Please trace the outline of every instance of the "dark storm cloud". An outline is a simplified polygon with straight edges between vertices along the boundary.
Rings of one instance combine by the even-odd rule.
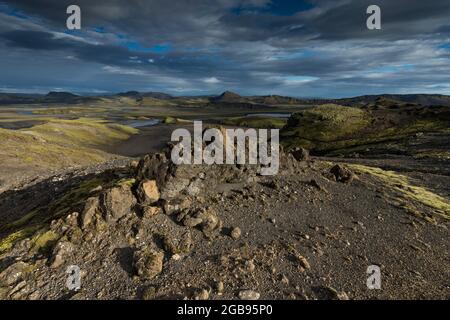
[[[67,42],[61,41],[55,41],[53,35],[47,32],[35,31],[26,31],[16,30],[0,34],[0,38],[3,38],[8,46],[15,46],[29,49],[34,50],[55,50],[62,49],[66,48]]]
[[[53,57],[59,64],[40,64],[50,83],[54,74],[55,84],[76,87],[75,79],[80,79],[80,86],[97,88],[108,91],[121,91],[124,87],[141,90],[152,89],[193,94],[218,92],[229,88],[250,94],[274,93],[296,95],[352,95],[388,91],[433,91],[436,87],[442,92],[450,92],[449,47],[450,30],[449,26],[450,0],[425,1],[413,0],[333,0],[288,1],[272,0],[170,0],[109,0],[87,1],[46,0],[36,1],[13,0],[0,2],[0,46],[1,60],[0,90],[14,78],[19,82],[19,72],[28,86],[31,64],[23,63],[14,69],[10,66],[19,55],[22,60],[41,62]],[[66,32],[65,23],[67,6],[76,3],[82,8],[82,30],[78,32]],[[382,9],[382,31],[369,31],[366,27],[366,8],[371,4],[378,4]],[[64,60],[79,67],[71,69],[71,81],[57,78]]]
[[[344,40],[358,38],[378,38],[397,39],[416,38],[422,35],[434,34],[438,28],[449,22],[450,6],[450,1],[444,0],[427,1],[413,0],[380,0],[376,1],[368,0],[360,0],[358,1],[350,1],[330,10],[324,12],[311,22],[311,26],[320,34],[318,38],[330,40],[337,39]],[[365,28],[366,16],[360,14],[371,4],[376,4],[382,8],[382,12],[383,32],[374,33]]]

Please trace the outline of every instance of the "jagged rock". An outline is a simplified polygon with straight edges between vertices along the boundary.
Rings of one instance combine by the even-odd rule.
[[[133,265],[137,275],[142,278],[150,280],[154,278],[163,271],[163,265],[164,253],[160,251],[155,250],[151,248],[145,248],[140,250],[139,250],[134,253],[134,260]]]
[[[224,283],[221,281],[220,281],[216,283],[216,289],[219,294],[221,294],[224,290]]]
[[[180,209],[180,208],[179,204],[175,203],[170,203],[172,202],[165,201],[163,205],[163,209],[165,214],[167,215],[171,215],[179,211]]]
[[[66,216],[65,221],[66,225],[70,226],[72,227],[77,226],[78,222],[77,224],[80,214],[77,212],[72,212],[72,213]]]
[[[163,241],[164,249],[173,255],[184,253],[188,253],[191,250],[193,243],[192,239],[191,234],[189,231],[185,231],[181,236],[173,236],[173,234],[168,234],[164,236],[163,237]]]
[[[10,298],[13,300],[24,300],[29,293],[30,289],[26,281],[22,281],[20,282],[14,286],[9,293]]]
[[[130,213],[134,208],[136,204],[136,200],[129,187],[124,185],[112,188],[103,193],[100,200],[100,205],[104,215],[106,221],[110,222],[115,221]]]
[[[132,161],[131,161],[129,165],[130,165],[130,168],[135,169],[137,169],[139,165],[139,161],[134,160]]]
[[[171,199],[177,197],[189,184],[189,179],[180,178],[176,178],[172,177],[168,181],[163,191],[162,196],[163,199]]]
[[[349,300],[348,294],[344,292],[340,292],[334,288],[332,287],[324,286],[316,289],[317,293],[318,293],[320,298],[322,299],[329,300]]]
[[[241,229],[238,227],[234,227],[236,228],[233,228],[230,234],[231,237],[236,240],[240,238],[242,233]]]
[[[195,178],[194,180],[190,182],[186,189],[186,192],[191,196],[195,196],[201,193],[202,181],[200,178]]]
[[[286,275],[281,275],[280,280],[280,282],[286,285],[289,285],[290,282]]]
[[[222,227],[222,221],[218,218],[216,213],[214,212],[212,208],[202,208],[196,215],[196,217],[202,219],[202,224],[201,222],[200,228],[204,234],[205,236],[209,238],[214,237],[215,234],[219,232]]]
[[[321,185],[320,185],[318,181],[314,179],[311,179],[309,184],[315,188],[319,190],[327,193],[328,191]]]
[[[23,277],[32,267],[27,263],[20,261],[11,265],[2,272],[0,274],[0,284],[6,286],[10,286],[15,284],[20,281]]]
[[[307,259],[304,257],[300,255],[296,255],[296,259],[297,259],[300,265],[303,269],[310,269],[311,267]]]
[[[164,212],[165,214],[170,215],[180,211],[181,210],[187,209],[191,207],[192,205],[192,200],[186,197],[182,199],[177,199],[169,201],[165,201],[164,206],[163,204]]]
[[[74,248],[73,244],[67,241],[61,241],[56,244],[56,245],[53,250],[53,253],[51,258],[50,267],[53,268],[57,268],[61,266],[65,263],[65,261],[68,256],[74,249]]]
[[[203,289],[201,290],[195,294],[194,299],[195,300],[208,300],[209,298],[209,291],[205,289]]]
[[[171,255],[180,254],[186,254],[190,252],[194,244],[194,238],[190,230],[174,222],[169,216],[160,214],[152,218],[151,224],[146,227],[141,229],[142,237],[145,237],[145,234],[150,233],[154,234],[162,244],[165,251]]]
[[[186,209],[180,212],[177,217],[177,221],[188,227],[198,227],[203,232],[205,236],[210,238],[214,236],[221,229],[223,224],[221,220],[217,216],[213,209],[208,207],[209,208],[193,209]]]
[[[170,258],[174,261],[178,261],[181,260],[182,256],[179,254],[175,254]]]
[[[180,192],[188,186],[191,179],[196,176],[197,173],[194,169],[195,166],[177,166],[170,162],[164,154],[152,154],[144,157],[140,162],[138,168],[137,181],[151,180],[155,180],[160,192],[160,198],[167,200],[175,198],[180,194]]]
[[[99,206],[100,202],[98,197],[91,197],[86,200],[85,206],[80,218],[80,227],[84,230],[85,228],[91,224],[93,218],[96,214],[100,213],[100,209]]]
[[[183,224],[184,226],[192,228],[197,226],[201,224],[203,221],[203,219],[195,217],[187,216],[183,219]]]
[[[169,165],[167,157],[163,153],[153,154],[147,155],[140,160],[137,170],[137,180],[142,181],[146,179],[156,180],[159,187],[164,184]]]
[[[160,199],[160,193],[157,184],[156,180],[143,180],[139,185],[137,189],[137,193],[140,203],[146,205],[150,205],[154,203]]]
[[[296,161],[308,161],[309,159],[309,151],[306,149],[299,147],[301,148],[296,148],[291,151],[291,153]]]
[[[0,300],[4,300],[7,299],[9,290],[7,289],[9,288],[1,287],[0,288]]]
[[[144,207],[143,210],[143,217],[145,218],[149,218],[157,215],[161,213],[162,213],[162,209],[158,207],[150,206],[148,207]]]
[[[355,175],[352,171],[345,167],[340,165],[336,165],[330,169],[330,173],[334,175],[336,181],[344,183],[351,183],[355,177]]]
[[[266,186],[270,188],[275,190],[279,190],[280,189],[280,185],[278,181],[274,180],[272,180],[264,184]]]
[[[257,292],[252,290],[244,290],[239,292],[239,298],[242,300],[259,300],[260,296],[261,295]]]
[[[213,209],[203,209],[197,213],[196,217],[202,219],[202,223],[201,227],[202,231],[210,232],[216,229],[219,223],[219,219],[216,214],[211,210]]]

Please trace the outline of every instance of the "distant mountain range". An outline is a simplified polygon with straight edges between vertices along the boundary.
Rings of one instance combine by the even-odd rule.
[[[218,96],[203,96],[195,98],[202,98],[212,104],[222,104],[261,105],[313,105],[331,103],[336,104],[353,106],[357,105],[362,106],[376,103],[385,105],[394,104],[418,104],[426,106],[450,106],[450,96],[434,94],[397,94],[367,95],[349,98],[335,99],[295,98],[276,95],[258,96],[242,96],[231,91],[227,91]],[[49,104],[58,103],[71,104],[94,103],[103,99],[110,99],[129,98],[137,101],[141,101],[145,98],[150,98],[158,100],[169,100],[176,99],[179,103],[181,99],[189,97],[175,97],[165,93],[157,92],[147,92],[129,91],[112,95],[86,96],[78,95],[68,92],[50,92],[46,95],[38,94],[0,93],[0,105],[27,104]]]
[[[409,94],[405,95],[395,94],[371,95],[367,95],[349,98],[335,99],[305,99],[274,95],[262,96],[256,96],[244,97],[229,91],[227,91],[218,96],[210,98],[211,103],[253,103],[265,105],[308,105],[325,104],[329,103],[354,106],[355,105],[362,105],[378,103],[383,105],[396,104],[418,104],[426,106],[450,106],[450,96],[445,95],[423,94]]]

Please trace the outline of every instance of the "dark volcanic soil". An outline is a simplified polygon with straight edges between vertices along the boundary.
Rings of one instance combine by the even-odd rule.
[[[133,135],[127,140],[119,143],[104,151],[111,153],[129,157],[139,157],[151,153],[158,152],[164,148],[171,139],[171,134],[176,128],[181,127],[188,129],[192,128],[192,125],[175,125],[160,124],[152,126],[139,128],[140,130],[139,134]]]
[[[450,249],[448,220],[438,218],[435,225],[409,213],[393,196],[401,197],[373,176],[359,173],[350,183],[337,182],[329,170],[334,165],[324,158],[298,162],[288,156],[283,158],[283,165],[279,175],[272,177],[257,176],[251,167],[165,166],[160,158],[148,158],[138,166],[95,173],[82,179],[76,177],[43,181],[40,185],[11,193],[0,201],[2,236],[22,228],[15,225],[4,226],[35,207],[43,208],[27,225],[33,225],[42,220],[53,221],[51,227],[42,226],[41,236],[29,235],[0,256],[0,296],[11,299],[237,299],[245,294],[265,299],[448,299],[450,291]],[[89,185],[89,192],[65,205],[71,209],[52,218],[55,201],[88,180],[97,182]],[[68,265],[78,265],[81,270],[81,288],[77,293],[66,288]],[[366,269],[371,265],[381,266],[382,290],[368,290]],[[153,179],[158,183],[160,200],[151,204],[142,195],[140,184]],[[430,190],[440,194],[448,192],[449,176],[439,175],[440,184],[429,181],[425,184]],[[403,199],[403,204],[413,205],[431,214],[430,208],[423,207],[409,199]],[[434,176],[410,171],[410,174],[434,180]],[[82,223],[90,211],[92,220],[86,226]],[[100,205],[92,204],[86,197],[98,199]]]

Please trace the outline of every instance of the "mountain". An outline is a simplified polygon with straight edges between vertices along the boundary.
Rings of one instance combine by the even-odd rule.
[[[399,94],[384,94],[380,95],[369,95],[359,96],[351,98],[335,99],[323,99],[309,100],[317,104],[328,103],[334,103],[344,105],[359,105],[379,103],[385,104],[390,101],[390,103],[405,104],[419,104],[425,106],[450,106],[450,96],[445,95],[425,94],[407,94],[403,95]]]
[[[269,107],[276,105],[309,105],[336,104],[350,106],[365,106],[375,104],[388,107],[393,105],[400,106],[407,104],[419,104],[425,106],[445,106],[450,107],[450,96],[437,94],[394,94],[366,95],[354,97],[333,99],[319,98],[297,98],[277,95],[255,96],[242,96],[234,92],[226,91],[218,96],[177,97],[161,92],[147,92],[129,91],[110,96],[88,96],[78,95],[68,92],[58,92],[52,91],[45,95],[39,94],[5,93],[0,93],[0,105],[55,103],[66,103],[70,104],[79,103],[92,103],[98,101],[102,98],[115,98],[125,97],[141,101],[145,98],[149,98],[159,100],[166,100],[177,99],[178,101],[186,99],[201,98],[210,102],[215,105],[224,104],[237,104],[251,108],[256,105]]]
[[[445,95],[425,94],[408,94],[404,95],[398,94],[366,95],[348,98],[333,99],[315,98],[297,98],[277,95],[255,96],[244,97],[234,92],[227,91],[219,96],[210,98],[210,101],[214,103],[251,103],[265,105],[308,105],[335,104],[353,106],[362,106],[368,104],[380,104],[386,106],[392,105],[413,104],[419,104],[425,106],[450,106],[450,96]]]
[[[249,97],[249,99],[253,102],[263,104],[271,105],[290,104],[302,104],[303,100],[296,98],[288,97],[276,95],[269,95],[267,96],[259,96]]]
[[[223,103],[242,102],[246,102],[247,99],[243,97],[236,93],[229,91],[225,91],[225,92],[218,96],[210,98],[210,101],[213,102],[218,103],[216,102]]]
[[[76,95],[69,92],[54,92],[52,91],[47,94],[44,99],[48,101],[54,100],[56,101],[60,101],[71,100],[81,98],[81,96]]]
[[[124,97],[139,99],[145,98],[144,97],[157,99],[162,100],[168,100],[174,98],[170,95],[165,93],[157,92],[143,92],[134,91],[130,91],[126,92],[117,94],[117,96]]]
[[[37,103],[36,102],[36,100],[41,99],[43,95],[33,94],[9,93],[0,93],[0,105],[15,104]]]

